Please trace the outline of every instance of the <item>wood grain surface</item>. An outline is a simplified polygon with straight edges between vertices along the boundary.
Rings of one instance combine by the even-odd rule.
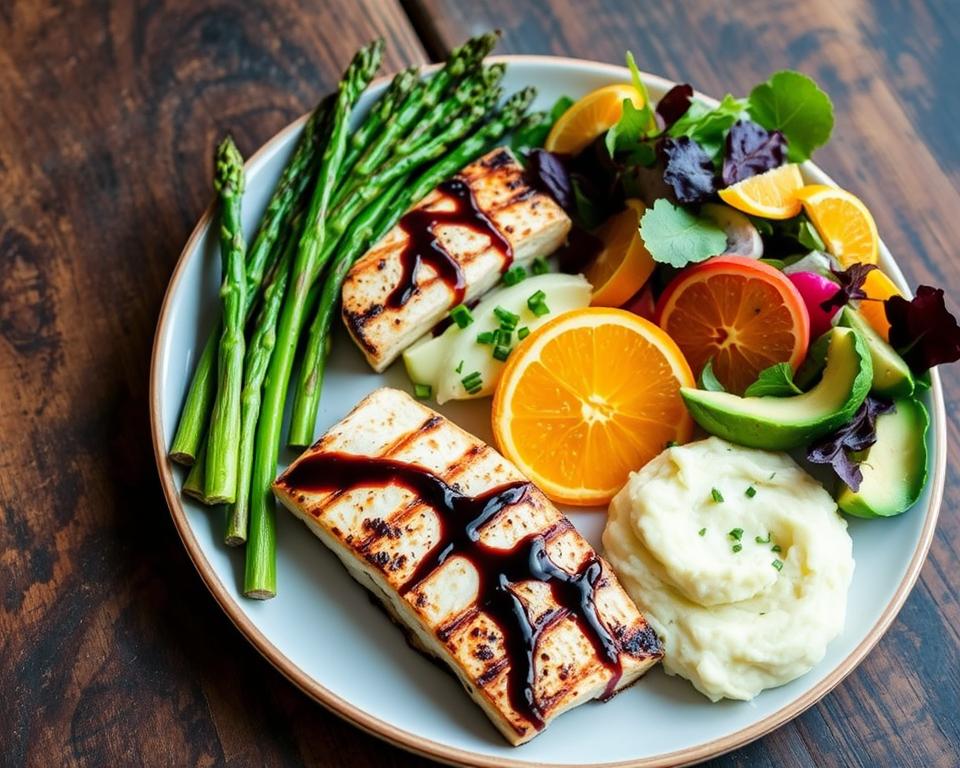
[[[288,684],[240,637],[205,591],[173,530],[152,464],[146,403],[149,354],[160,299],[181,246],[209,199],[210,151],[216,138],[228,127],[248,154],[331,87],[354,49],[379,33],[388,39],[387,67],[439,57],[469,34],[496,26],[505,32],[501,52],[548,53],[618,62],[630,47],[643,68],[691,83],[709,94],[744,93],[775,68],[794,67],[813,74],[833,96],[837,111],[835,137],[817,162],[872,207],[884,238],[911,280],[947,287],[954,309],[960,299],[960,19],[951,0],[862,0],[637,2],[633,0],[472,0],[339,0],[72,2],[0,2],[0,455],[0,766],[194,765],[419,766],[429,762],[402,753],[339,721]],[[946,370],[951,458],[939,532],[919,583],[893,627],[864,664],[820,704],[765,739],[714,762],[723,766],[957,766],[960,741],[960,526],[954,512],[960,502],[960,376]]]

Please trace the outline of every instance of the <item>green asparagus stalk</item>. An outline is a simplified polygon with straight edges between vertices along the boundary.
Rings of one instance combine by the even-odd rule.
[[[243,592],[250,597],[262,599],[272,597],[276,590],[275,504],[270,488],[276,472],[284,405],[298,339],[303,324],[311,282],[325,238],[328,207],[345,152],[349,118],[354,105],[379,66],[383,44],[382,39],[360,50],[354,58],[340,83],[318,178],[314,188],[303,234],[300,239],[287,294],[284,300],[278,327],[276,343],[268,369],[261,410],[257,425],[251,481],[250,512]]]
[[[519,124],[535,95],[534,88],[527,88],[511,97],[493,119],[459,144],[455,149],[409,184],[405,177],[394,184],[404,190],[395,196],[389,195],[391,203],[373,211],[379,201],[364,211],[356,220],[357,232],[353,224],[342,242],[346,244],[338,255],[324,283],[317,312],[312,323],[305,348],[291,422],[289,441],[291,445],[306,445],[311,441],[319,404],[325,365],[329,347],[328,336],[342,285],[354,261],[389,231],[409,207],[416,204],[439,184],[475,159]],[[363,228],[368,220],[372,223],[369,231]]]
[[[246,271],[247,285],[245,314],[249,315],[254,298],[258,292],[264,271],[271,261],[276,240],[279,234],[288,224],[293,207],[304,195],[313,178],[319,153],[316,139],[326,122],[331,100],[325,98],[311,114],[291,158],[274,190],[253,243],[248,253]],[[208,338],[197,363],[170,452],[171,459],[180,463],[189,465],[194,463],[206,428],[216,389],[216,359],[221,331],[219,323]]]
[[[445,64],[432,78],[424,83],[419,83],[388,122],[380,134],[365,152],[357,164],[355,171],[362,175],[370,174],[382,164],[399,137],[405,136],[423,113],[433,109],[439,102],[446,89],[474,68],[492,49],[498,38],[497,33],[488,33],[471,39],[452,51]]]
[[[262,303],[246,354],[243,387],[241,394],[241,421],[236,499],[229,509],[225,543],[232,547],[246,542],[249,515],[250,485],[256,428],[262,396],[262,388],[276,339],[276,328],[281,305],[286,291],[291,265],[296,248],[299,227],[295,224],[280,259],[276,263],[265,288]]]
[[[242,156],[229,135],[217,148],[215,186],[220,196],[221,216],[220,236],[223,280],[220,292],[223,308],[222,330],[218,360],[218,383],[208,436],[205,475],[205,496],[213,503],[232,502],[235,496],[240,419],[240,394],[242,383],[245,346],[244,327],[246,300],[245,244],[242,231],[241,204],[245,182]]]
[[[182,493],[193,498],[207,505],[208,501],[205,495],[204,480],[205,473],[206,441],[201,440],[195,463],[190,466],[189,470],[182,487]]]

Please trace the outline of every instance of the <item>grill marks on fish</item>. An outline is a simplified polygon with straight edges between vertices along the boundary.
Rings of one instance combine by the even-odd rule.
[[[394,604],[393,612],[421,637],[419,644],[451,665],[469,691],[512,744],[527,740],[560,712],[587,699],[606,696],[635,679],[661,656],[658,642],[609,569],[563,516],[496,452],[400,391],[379,389],[317,443],[280,478],[275,486],[282,501],[312,526],[321,527],[343,547],[331,545],[349,567],[352,556],[379,585],[379,591]],[[423,464],[438,483],[430,493],[383,487],[350,490],[342,472],[331,473],[338,487],[330,493],[297,479],[296,466],[345,452],[369,461]],[[465,520],[439,510],[436,493],[455,499],[474,499],[511,491],[514,495],[478,522],[471,536],[456,536]],[[649,632],[657,644],[653,649],[635,641]],[[556,571],[552,577],[529,573],[537,568]],[[499,575],[507,575],[507,590],[500,589]],[[459,544],[440,556],[453,540]],[[620,662],[625,676],[618,681]]]
[[[375,370],[381,371],[408,346],[440,322],[452,306],[474,300],[496,285],[503,272],[514,262],[525,264],[535,257],[549,255],[564,242],[572,222],[550,197],[530,186],[519,163],[507,149],[500,148],[461,170],[455,178],[443,183],[414,208],[407,212],[393,229],[352,266],[342,289],[342,316],[348,330]]]

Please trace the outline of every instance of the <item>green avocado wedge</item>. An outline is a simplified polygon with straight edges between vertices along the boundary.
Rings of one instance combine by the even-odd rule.
[[[870,352],[873,368],[873,380],[871,392],[876,395],[887,398],[909,397],[913,394],[915,387],[914,378],[906,362],[874,329],[861,314],[847,305],[841,311],[838,322],[842,326],[854,329],[862,336]]]
[[[810,391],[791,397],[741,397],[723,392],[714,392],[681,387],[681,394],[689,412],[696,422],[709,433],[744,446],[774,450],[785,450],[807,445],[833,431],[852,417],[869,393],[872,379],[872,362],[866,344],[857,332],[848,328],[834,328],[829,334],[826,366],[819,382]]]
[[[920,496],[927,478],[927,461],[926,434],[929,424],[928,413],[922,403],[912,398],[901,398],[894,401],[895,410],[878,416],[876,422],[877,441],[868,450],[858,455],[862,477],[859,490],[855,492],[843,484],[837,499],[839,508],[847,514],[864,518],[890,517],[901,514],[911,507]]]

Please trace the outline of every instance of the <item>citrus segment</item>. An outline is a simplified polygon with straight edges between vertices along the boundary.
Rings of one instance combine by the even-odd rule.
[[[795,194],[803,187],[803,181],[798,164],[787,164],[746,179],[719,191],[720,198],[729,205],[743,212],[760,217],[772,219],[786,219],[798,215],[801,210],[801,203]]]
[[[596,138],[618,122],[622,114],[624,100],[629,100],[638,108],[642,107],[644,102],[643,96],[630,84],[612,84],[593,91],[576,102],[554,123],[544,145],[546,150],[559,153],[576,154],[580,152]]]
[[[578,505],[604,505],[620,490],[630,474],[658,454],[668,441],[686,441],[692,433],[692,422],[680,398],[679,388],[693,385],[693,375],[675,343],[656,325],[622,309],[588,308],[564,313],[537,330],[511,354],[498,385],[492,408],[493,430],[499,449],[554,501]]]
[[[639,233],[639,223],[645,209],[641,200],[626,200],[626,209],[608,219],[595,233],[603,244],[603,248],[594,260],[584,269],[584,275],[593,287],[592,306],[619,307],[637,293],[651,275],[655,266],[654,260],[647,250]]]
[[[665,290],[658,303],[656,316],[659,324],[676,342],[697,376],[711,360],[713,371],[727,390],[741,395],[763,369],[780,362],[789,362],[795,371],[806,355],[809,338],[809,317],[800,294],[787,277],[772,267],[747,257],[719,257],[685,270]]]
[[[874,219],[862,201],[847,191],[823,185],[811,185],[797,191],[797,199],[801,201],[804,210],[825,243],[829,252],[834,255],[844,268],[856,262],[876,264],[878,259],[879,237]]]
[[[887,320],[884,301],[894,295],[903,295],[899,289],[889,277],[878,269],[874,269],[868,273],[862,287],[867,298],[861,301],[859,307],[860,313],[881,336],[884,340],[889,341],[890,322]]]

